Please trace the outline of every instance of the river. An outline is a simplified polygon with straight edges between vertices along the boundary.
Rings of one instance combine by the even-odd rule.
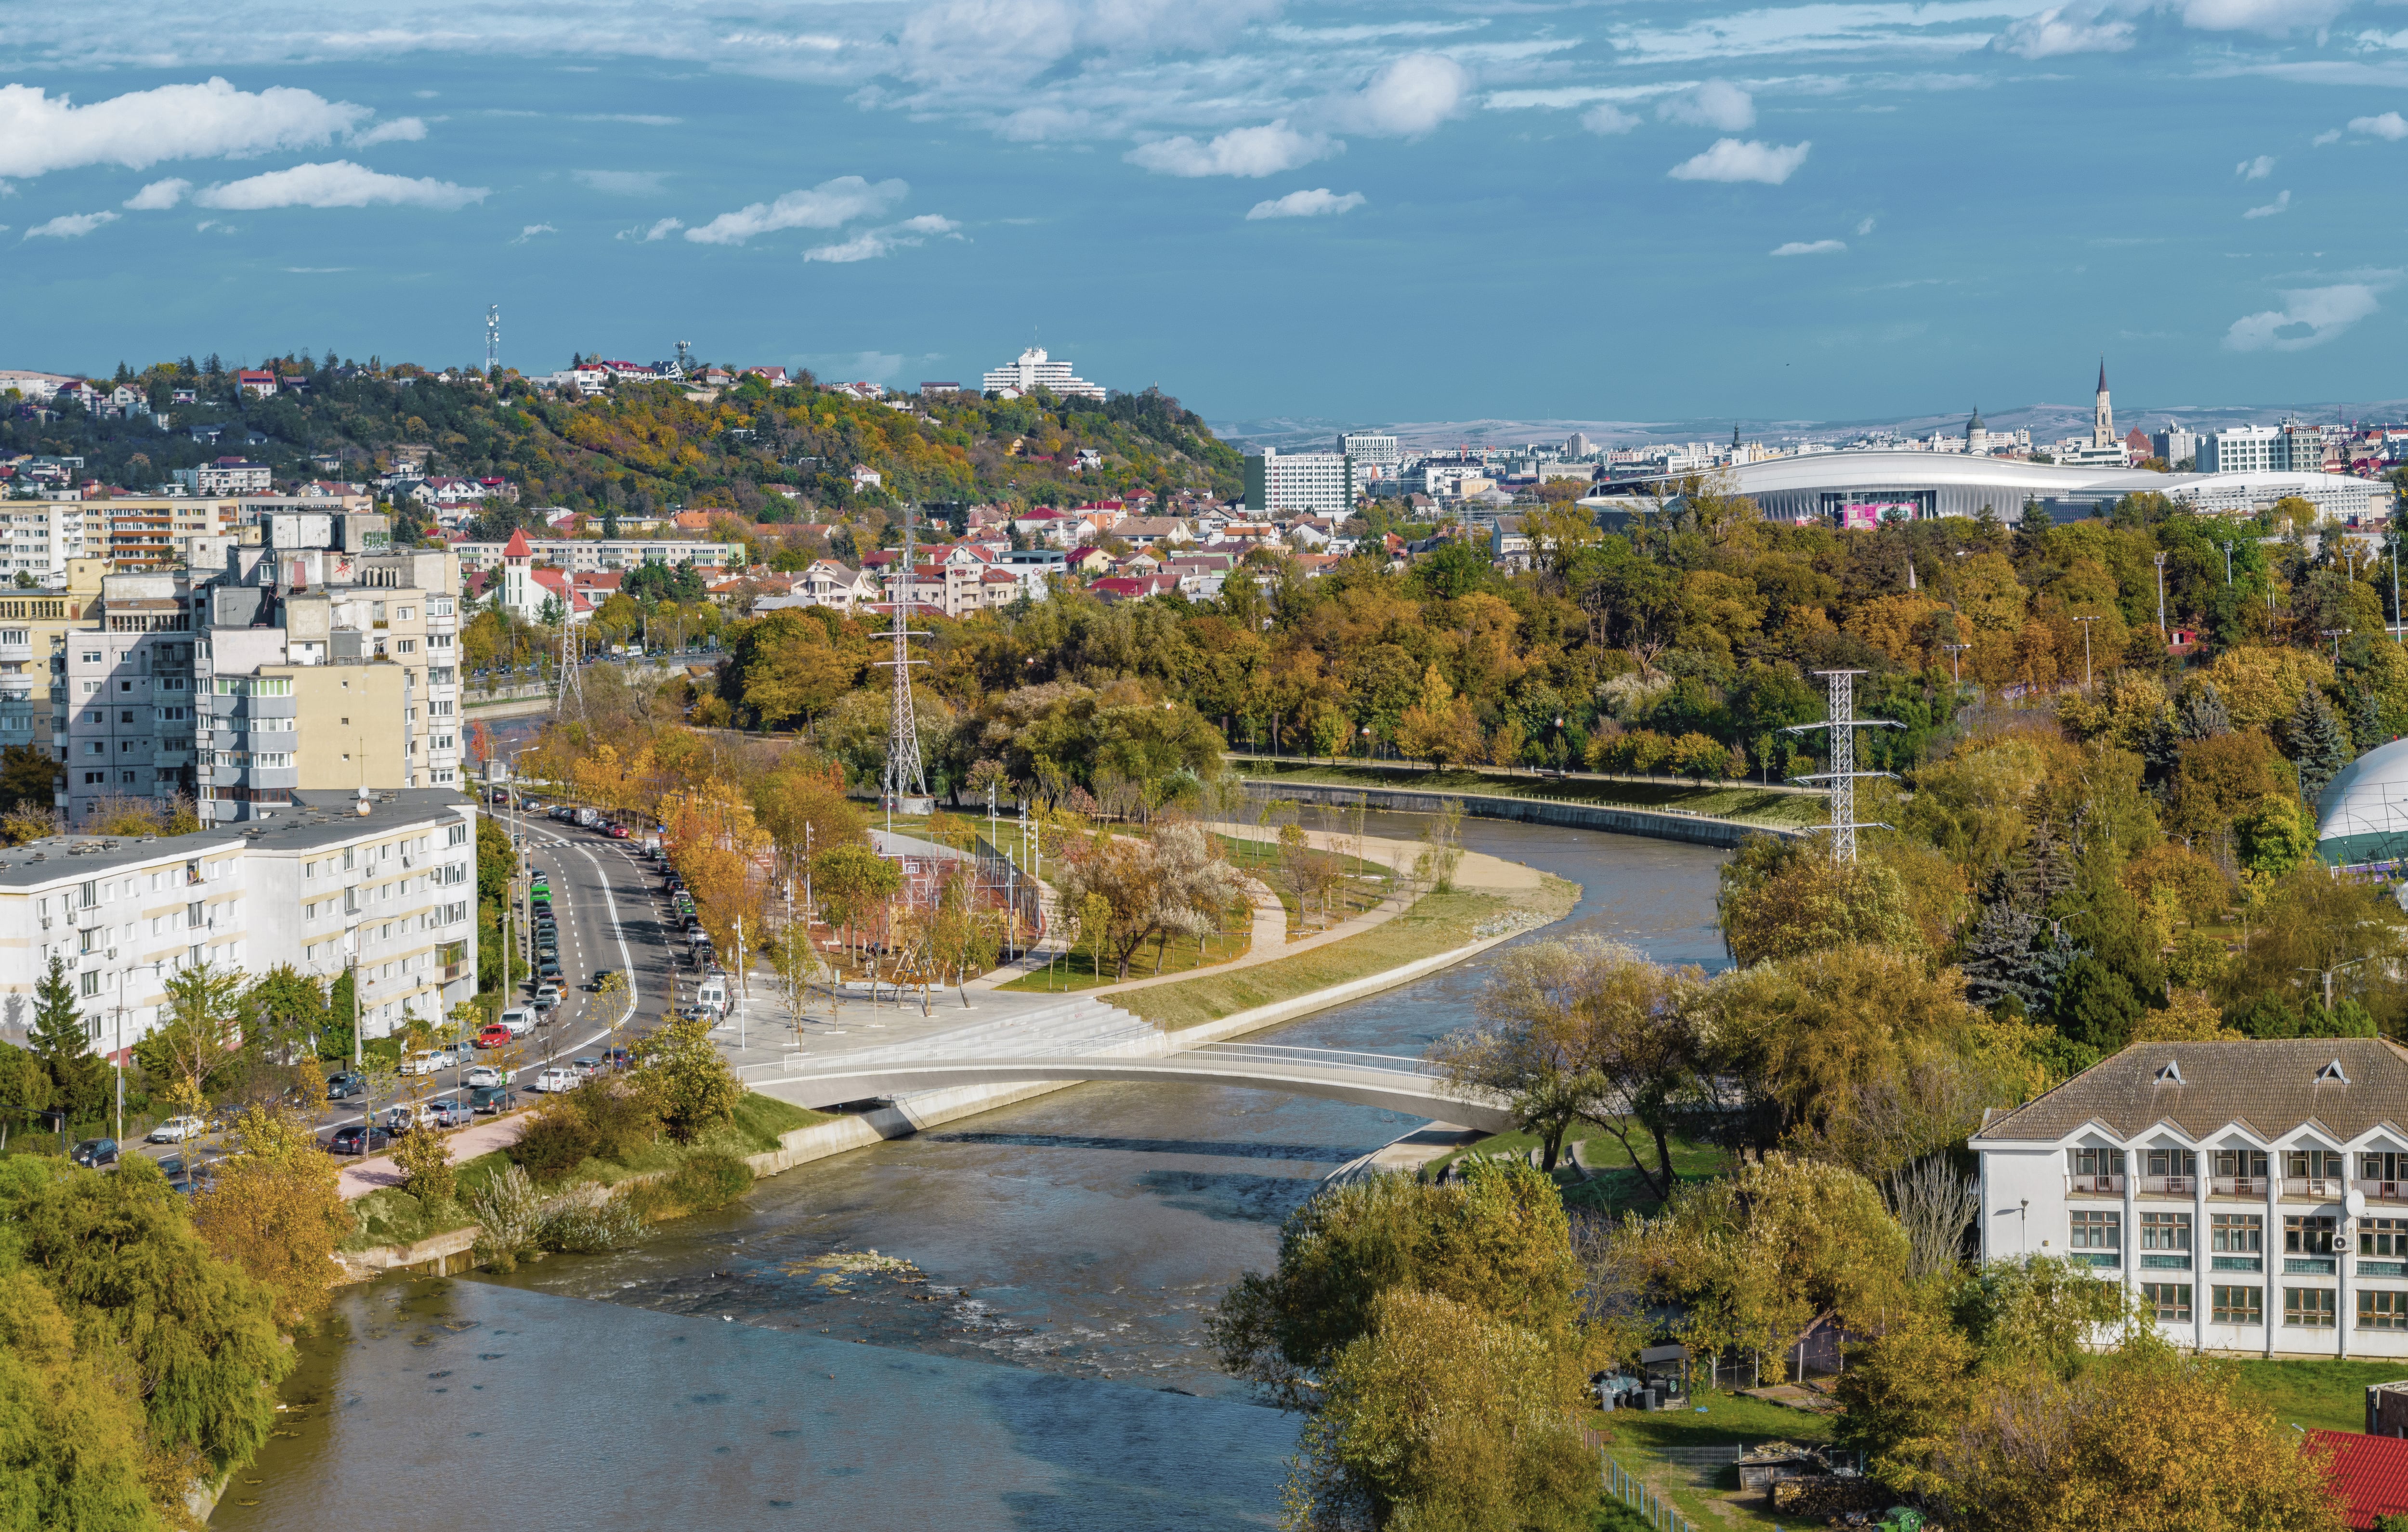
[[[452,1514],[499,1512],[505,1523],[713,1532],[833,1512],[955,1529],[1271,1525],[1297,1422],[1255,1404],[1213,1367],[1199,1319],[1240,1272],[1270,1264],[1281,1222],[1334,1167],[1386,1144],[1417,1121],[1373,1109],[1226,1086],[1085,1085],[790,1171],[763,1183],[735,1210],[682,1222],[633,1252],[535,1263],[513,1277],[383,1282],[347,1292],[305,1348],[286,1429],[232,1487],[210,1525],[236,1532],[388,1525],[427,1514],[431,1494]],[[1467,819],[1464,843],[1581,882],[1584,896],[1570,917],[1536,935],[1595,932],[1670,962],[1722,962],[1711,905],[1720,853],[1701,847]],[[1266,1033],[1288,1043],[1412,1054],[1466,1020],[1484,961]],[[1413,835],[1418,819],[1372,815],[1371,833]]]

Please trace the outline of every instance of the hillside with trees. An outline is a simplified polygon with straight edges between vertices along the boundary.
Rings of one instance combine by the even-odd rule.
[[[149,418],[103,419],[68,401],[45,421],[21,401],[0,419],[0,452],[83,457],[85,478],[140,493],[166,480],[171,472],[231,453],[270,465],[279,479],[364,479],[408,456],[428,472],[465,478],[500,476],[520,490],[520,507],[554,506],[609,519],[677,508],[722,508],[764,523],[872,519],[905,503],[1064,505],[1133,491],[1239,493],[1241,458],[1196,415],[1155,389],[1097,401],[1039,394],[1010,401],[960,394],[885,402],[820,386],[805,372],[782,388],[755,376],[718,390],[670,382],[618,382],[603,398],[566,398],[517,376],[431,375],[414,366],[340,361],[331,352],[265,358],[260,367],[308,382],[264,398],[240,394],[234,368],[216,356],[118,369],[112,383],[141,389],[173,426],[163,434]],[[495,508],[496,525],[523,519],[524,508]],[[881,482],[857,488],[854,467],[875,469]],[[178,389],[195,392],[197,403],[175,403]],[[1101,465],[1082,468],[1082,451],[1096,453]]]

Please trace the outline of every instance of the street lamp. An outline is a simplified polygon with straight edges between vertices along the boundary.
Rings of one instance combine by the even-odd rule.
[[[2076,616],[2072,620],[2084,625],[2085,652],[2086,666],[2085,686],[2087,691],[2092,684],[2091,644],[2091,624],[2101,619],[2100,614],[2085,616]]]

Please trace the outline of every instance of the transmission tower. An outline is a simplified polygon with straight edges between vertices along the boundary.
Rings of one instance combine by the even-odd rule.
[[[489,306],[485,322],[486,349],[485,369],[489,377],[498,369],[500,351],[500,324],[498,304]]]
[[[554,722],[588,723],[580,676],[580,654],[575,627],[569,613],[564,613],[560,639],[560,653],[553,713]]]
[[[905,538],[900,568],[902,575],[901,599],[895,599],[890,592],[892,658],[874,663],[894,669],[889,738],[881,791],[890,815],[901,798],[929,799],[917,734],[915,713],[910,678],[910,666],[928,662],[911,657],[908,640],[928,636],[909,631],[908,615],[915,576],[914,552],[914,505],[905,504]]]
[[[693,371],[691,342],[684,340],[680,340],[676,343],[678,373],[681,379],[690,377]]]
[[[1856,770],[1855,733],[1861,728],[1902,727],[1894,721],[1855,718],[1853,709],[1853,678],[1866,671],[1838,669],[1813,672],[1827,679],[1828,689],[1828,720],[1790,726],[1783,732],[1828,731],[1829,770],[1798,777],[1793,780],[1828,782],[1833,862],[1847,865],[1856,861],[1856,831],[1862,828],[1889,828],[1882,823],[1859,823],[1856,818],[1855,781],[1860,778],[1889,777],[1890,772]]]

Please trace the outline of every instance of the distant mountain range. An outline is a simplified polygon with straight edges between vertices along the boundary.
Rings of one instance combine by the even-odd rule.
[[[1561,442],[1577,431],[1601,446],[1627,446],[1651,442],[1728,441],[1735,426],[1742,439],[1773,443],[1797,440],[1837,442],[1885,430],[1904,437],[1925,437],[1936,430],[1962,434],[1970,409],[1899,418],[1825,421],[1713,417],[1646,422],[1560,419],[1495,419],[1374,422],[1289,417],[1210,422],[1213,432],[1224,440],[1254,451],[1268,446],[1285,451],[1332,448],[1340,431],[1393,433],[1409,448],[1426,450],[1458,446],[1491,448]],[[2171,419],[2194,431],[2278,422],[2286,416],[2323,422],[2398,422],[2408,418],[2408,399],[2269,406],[2186,404],[2115,405],[2116,429],[2161,430]],[[2028,428],[2036,443],[2088,433],[2092,405],[2041,403],[1984,413],[1985,424],[1994,433]]]

